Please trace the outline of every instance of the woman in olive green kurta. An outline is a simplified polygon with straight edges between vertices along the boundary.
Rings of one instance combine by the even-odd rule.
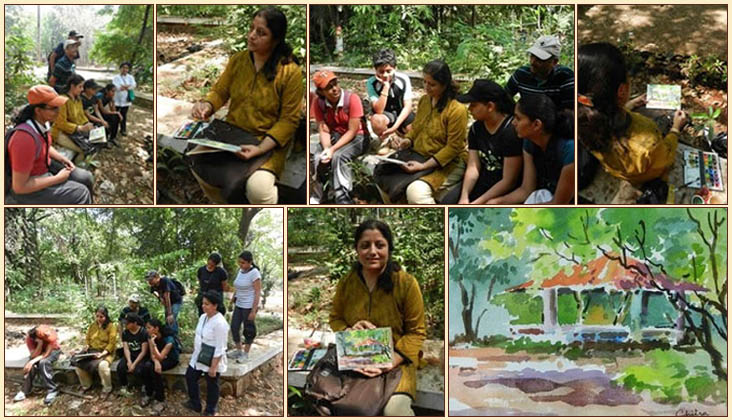
[[[108,395],[112,390],[112,383],[110,367],[114,359],[118,336],[117,325],[111,321],[106,307],[100,305],[95,312],[95,322],[91,324],[87,331],[86,338],[86,347],[81,353],[96,353],[95,357],[80,361],[75,370],[84,391],[88,390],[92,387],[93,381],[92,373],[96,372],[99,374],[103,387],[103,392]]]
[[[434,168],[434,171],[411,183],[406,189],[407,201],[411,204],[435,204],[435,196],[460,181],[464,172],[467,155],[467,136],[468,114],[466,107],[455,100],[457,88],[453,81],[449,67],[442,60],[435,60],[425,65],[423,71],[426,94],[420,99],[412,129],[405,137],[411,141],[413,150],[428,158],[424,163],[409,160],[403,169],[407,172],[412,173]]]
[[[388,226],[382,222],[368,219],[357,228],[355,236],[355,245],[358,256],[358,261],[353,269],[338,284],[329,320],[333,331],[387,327],[391,327],[394,343],[393,368],[400,368],[402,372],[400,383],[384,409],[384,415],[389,416],[415,415],[410,408],[416,394],[416,379],[421,347],[426,336],[425,327],[423,299],[416,279],[400,268],[391,258],[393,247],[392,235]],[[374,376],[386,372],[377,370],[362,371],[368,376]]]
[[[226,121],[257,137],[261,141],[257,146],[243,145],[235,155],[243,160],[248,160],[273,150],[273,154],[246,182],[246,196],[250,204],[276,204],[278,199],[275,184],[277,178],[283,173],[288,144],[296,131],[302,112],[304,93],[304,83],[301,69],[292,55],[292,49],[285,41],[287,21],[283,13],[271,6],[258,11],[255,15],[249,32],[247,50],[234,54],[227,64],[226,68],[205,99],[194,106],[192,116],[198,119],[206,119],[230,100]],[[228,165],[228,160],[223,155],[221,166]],[[235,202],[236,197],[226,197],[231,202]],[[233,191],[243,196],[244,191]],[[223,185],[224,190],[231,190]]]

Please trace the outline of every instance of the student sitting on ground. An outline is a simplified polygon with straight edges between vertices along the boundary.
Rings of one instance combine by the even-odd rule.
[[[310,108],[318,124],[318,130],[320,143],[311,151],[311,157],[316,171],[324,171],[329,165],[331,182],[331,187],[334,192],[336,204],[352,204],[351,191],[353,187],[350,162],[355,158],[363,154],[368,149],[368,142],[365,136],[362,123],[363,111],[361,100],[357,94],[340,88],[337,77],[333,72],[326,70],[315,72],[313,78],[317,91],[317,96],[313,101]],[[321,198],[314,194],[311,199],[311,204],[319,204]]]
[[[573,117],[571,111],[558,112],[553,101],[545,95],[523,95],[516,106],[513,123],[518,137],[523,139],[523,178],[519,188],[505,195],[489,200],[487,204],[569,204],[574,196],[574,151],[573,130]]]
[[[96,94],[97,101],[97,105],[102,117],[109,124],[109,129],[107,133],[109,141],[115,145],[120,146],[117,137],[122,118],[122,114],[116,108],[114,101],[116,90],[115,84],[108,84]]]
[[[109,129],[109,125],[103,117],[102,118],[101,112],[97,106],[99,101],[97,95],[98,90],[101,88],[92,78],[84,82],[82,91],[80,97],[85,116],[91,122],[97,127],[103,126],[107,132]]]
[[[28,90],[28,103],[13,120],[15,125],[6,136],[6,178],[5,191],[19,204],[90,204],[92,200],[93,177],[90,172],[77,167],[68,159],[57,151],[52,144],[49,123],[54,121],[59,114],[59,110],[69,99],[59,95],[49,86],[37,85]]]
[[[24,380],[21,391],[17,393],[13,399],[14,403],[24,400],[32,391],[35,376],[40,373],[43,386],[49,390],[44,400],[44,404],[51,404],[58,394],[58,387],[53,378],[53,365],[62,353],[58,341],[58,334],[54,329],[47,325],[42,324],[32,328],[28,331],[25,342],[30,354],[29,360],[23,368]]]
[[[375,53],[372,60],[376,75],[370,77],[366,82],[368,99],[371,103],[373,114],[370,118],[373,133],[383,139],[395,133],[404,136],[410,129],[415,117],[412,107],[412,88],[410,78],[402,73],[396,71],[397,63],[396,56],[391,49],[383,49]]]
[[[76,143],[70,136],[78,136],[88,139],[88,134],[94,127],[93,123],[89,122],[84,112],[83,105],[81,99],[81,93],[83,89],[84,78],[78,74],[74,74],[69,80],[64,94],[68,99],[60,108],[58,115],[53,125],[51,132],[53,139],[58,145],[73,151],[77,153],[75,160],[76,164],[84,163],[85,157],[85,150]]]
[[[150,357],[145,363],[143,368],[144,372],[145,394],[142,398],[140,405],[144,407],[150,404],[153,397],[155,398],[155,402],[152,407],[154,415],[159,415],[165,408],[165,385],[162,373],[178,365],[180,352],[179,342],[172,330],[157,319],[151,319],[146,324],[146,329],[148,333],[148,348],[150,352]]]
[[[480,79],[474,82],[473,86],[467,94],[456,96],[459,102],[470,104],[468,108],[475,120],[468,133],[468,163],[462,183],[451,190],[442,200],[441,204],[484,204],[489,200],[513,190],[519,182],[523,164],[521,146],[513,124],[513,114],[515,105],[513,100],[503,88],[494,82]]]
[[[143,326],[143,322],[137,313],[129,313],[126,317],[127,324],[122,336],[123,357],[117,366],[117,375],[120,386],[120,395],[128,397],[133,395],[128,386],[128,375],[132,374],[141,379],[144,377],[144,365],[149,353],[147,332]]]
[[[558,36],[545,35],[537,39],[528,51],[531,65],[518,68],[507,81],[505,88],[513,97],[517,92],[522,96],[529,94],[543,94],[549,96],[559,109],[574,109],[574,73],[570,68],[558,64],[561,46]]]
[[[256,137],[259,143],[255,145],[242,145],[241,150],[235,154],[218,153],[213,159],[198,155],[193,157],[194,164],[216,167],[214,171],[210,171],[210,179],[201,179],[208,184],[220,189],[224,199],[230,203],[276,204],[278,200],[277,178],[283,174],[290,142],[300,122],[304,92],[304,86],[302,73],[291,47],[286,41],[287,19],[281,11],[273,7],[265,7],[255,13],[248,34],[247,50],[232,55],[225,69],[204,100],[195,104],[192,110],[192,117],[196,119],[207,119],[217,110],[229,102],[229,109],[225,120]],[[242,177],[244,163],[272,151],[271,156],[247,178]]]
[[[645,182],[658,178],[666,178],[675,159],[680,130],[688,120],[686,114],[680,110],[675,111],[671,131],[664,138],[654,121],[636,112],[629,111],[636,105],[642,103],[643,96],[629,101],[630,89],[624,57],[618,48],[608,43],[594,43],[581,46],[578,51],[578,107],[577,116],[579,141],[598,159],[605,171],[616,177],[627,181],[637,186]]]
[[[456,101],[457,87],[452,78],[451,72],[447,64],[439,59],[425,64],[423,71],[425,95],[420,98],[416,116],[410,132],[396,146],[401,149],[411,148],[424,161],[408,158],[407,163],[398,166],[402,174],[410,174],[418,177],[413,180],[409,179],[406,188],[406,197],[409,204],[434,204],[447,191],[462,180],[467,156],[466,144],[467,124],[467,111],[465,106]],[[397,180],[393,177],[384,176],[386,165],[395,165],[388,163],[377,165],[375,172],[376,181],[382,191],[389,190],[389,183],[396,181],[401,184],[404,180]],[[397,194],[393,192],[389,194],[391,200]]]
[[[86,334],[86,346],[81,353],[95,353],[94,357],[78,361],[74,368],[82,387],[83,392],[90,390],[93,384],[93,375],[96,371],[100,378],[102,385],[104,394],[109,395],[112,391],[112,381],[110,367],[114,359],[118,335],[117,325],[111,321],[107,308],[103,306],[99,306],[95,312],[95,321],[89,327]]]

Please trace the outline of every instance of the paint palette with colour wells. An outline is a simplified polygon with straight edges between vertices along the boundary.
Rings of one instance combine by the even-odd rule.
[[[684,182],[686,187],[699,188],[705,184],[710,190],[724,191],[721,170],[720,159],[717,154],[700,151],[684,151]]]

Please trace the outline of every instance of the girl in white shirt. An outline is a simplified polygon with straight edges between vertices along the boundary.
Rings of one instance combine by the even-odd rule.
[[[248,354],[256,334],[255,319],[261,293],[261,274],[258,268],[253,262],[253,254],[248,251],[243,251],[238,258],[238,262],[240,269],[233,284],[235,291],[231,301],[235,306],[232,318],[231,328],[232,336],[237,348],[228,355],[239,363],[248,361]],[[242,347],[241,332],[242,323],[243,325],[244,344]]]
[[[122,116],[120,124],[121,133],[122,137],[127,135],[126,131],[127,113],[129,108],[132,103],[129,98],[129,92],[133,90],[136,86],[135,78],[129,73],[131,65],[129,62],[123,62],[120,66],[120,74],[114,77],[112,81],[116,88],[114,99],[115,106]]]
[[[189,398],[184,406],[200,414],[202,410],[198,381],[201,375],[205,375],[207,386],[206,415],[215,415],[217,403],[219,398],[219,375],[227,370],[227,361],[226,350],[229,326],[224,317],[217,309],[218,305],[222,299],[221,295],[215,291],[207,291],[203,296],[202,306],[204,313],[199,319],[195,332],[194,349],[186,373],[186,380]]]

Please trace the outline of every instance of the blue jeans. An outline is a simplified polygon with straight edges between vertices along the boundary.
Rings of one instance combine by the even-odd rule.
[[[174,318],[173,325],[172,323],[171,328],[177,336],[178,332],[179,334],[179,328],[177,320],[179,314],[182,306],[182,303],[174,303],[176,304],[171,304],[171,308],[172,314]]]

